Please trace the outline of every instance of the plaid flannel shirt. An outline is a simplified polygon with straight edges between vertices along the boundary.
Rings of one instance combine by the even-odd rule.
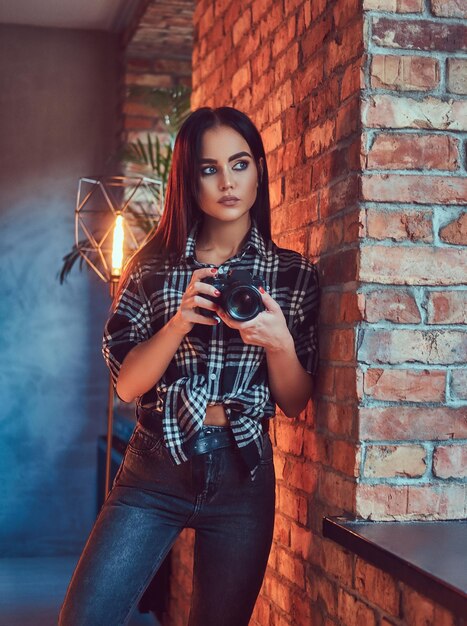
[[[254,479],[262,453],[263,442],[261,420],[275,415],[275,403],[269,387],[265,350],[261,347],[244,344],[239,333],[221,322],[216,326],[196,324],[182,341],[167,369],[159,381],[138,399],[136,403],[161,415],[165,444],[175,464],[179,464],[189,459],[190,441],[201,429],[208,405],[218,403],[223,405],[240,453]],[[106,323],[103,340],[103,353],[115,384],[123,361],[130,350],[156,333],[174,316],[193,273],[197,268],[215,266],[198,262],[195,256],[195,244],[198,227],[197,223],[188,235],[184,259],[175,267],[164,266],[156,268],[157,259],[137,263],[126,283],[114,311]],[[268,292],[280,305],[293,338],[298,359],[308,373],[316,374],[318,364],[317,320],[319,297],[317,268],[297,252],[280,248],[271,241],[264,241],[254,221],[242,250],[217,268],[220,273],[233,269],[245,269],[262,278]]]

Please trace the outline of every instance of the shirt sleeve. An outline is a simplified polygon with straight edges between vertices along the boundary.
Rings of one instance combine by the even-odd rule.
[[[304,369],[310,374],[316,374],[318,369],[319,359],[318,326],[319,300],[319,288],[318,273],[315,265],[304,260],[304,264],[299,271],[295,288],[295,312],[291,332],[294,341],[296,353],[299,360]]]
[[[136,267],[130,275],[124,285],[119,298],[110,316],[105,324],[102,345],[102,353],[111,373],[114,386],[116,384],[121,366],[128,353],[139,343],[150,338],[150,308],[148,299],[144,291],[140,270]]]

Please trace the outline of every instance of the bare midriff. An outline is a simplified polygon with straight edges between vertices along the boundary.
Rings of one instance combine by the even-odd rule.
[[[205,421],[204,419],[204,424],[211,425],[228,426],[229,422],[222,404],[216,404],[207,406]]]

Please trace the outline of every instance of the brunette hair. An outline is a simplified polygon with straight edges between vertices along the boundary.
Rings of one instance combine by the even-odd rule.
[[[246,141],[250,148],[258,170],[258,192],[250,213],[262,236],[267,240],[271,239],[268,173],[264,148],[260,133],[247,115],[232,107],[221,107],[217,108],[201,107],[191,113],[183,123],[176,137],[165,197],[164,209],[158,227],[145,244],[131,257],[126,265],[121,277],[114,302],[118,299],[124,283],[138,261],[157,257],[162,266],[167,260],[173,266],[180,261],[185,250],[188,233],[195,222],[203,220],[203,213],[198,205],[199,189],[199,173],[202,139],[205,131],[214,127],[227,126],[238,132]],[[262,170],[259,166],[262,158]]]

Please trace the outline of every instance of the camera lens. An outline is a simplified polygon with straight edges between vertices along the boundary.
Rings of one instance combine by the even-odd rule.
[[[254,289],[247,286],[243,286],[232,290],[227,299],[226,306],[226,312],[233,318],[240,321],[246,321],[255,317],[262,309],[261,305],[262,301],[258,293]]]

